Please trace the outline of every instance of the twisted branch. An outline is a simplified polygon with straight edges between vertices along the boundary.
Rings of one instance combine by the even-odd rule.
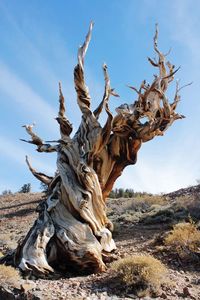
[[[37,172],[31,165],[28,159],[28,156],[26,156],[26,162],[29,168],[29,169],[34,176],[39,180],[44,183],[44,184],[49,185],[53,179],[53,177],[52,177],[40,172]]]
[[[77,101],[80,109],[83,114],[88,114],[90,111],[90,106],[91,98],[89,92],[89,90],[85,83],[84,76],[84,59],[91,39],[91,35],[93,27],[93,22],[91,22],[90,25],[89,30],[83,45],[79,48],[78,55],[78,63],[74,70],[74,77],[75,87],[77,94]]]
[[[59,104],[60,102],[58,116],[56,119],[60,126],[60,129],[61,139],[65,140],[66,139],[69,137],[73,129],[72,125],[66,117],[65,114],[65,100],[62,91],[61,87],[61,83],[59,83]]]
[[[33,132],[32,128],[33,128],[35,124],[31,124],[33,125],[25,125],[21,126],[24,127],[29,135],[30,135],[32,140],[26,141],[28,140],[20,139],[20,140],[28,143],[33,144],[37,146],[37,149],[35,149],[39,152],[57,152],[58,150],[58,145],[53,146],[49,144],[44,144],[42,139],[36,134]]]

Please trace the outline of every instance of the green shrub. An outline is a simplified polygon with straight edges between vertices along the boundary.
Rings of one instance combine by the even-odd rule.
[[[2,195],[11,195],[12,194],[11,190],[4,190],[2,193]]]
[[[29,183],[25,184],[24,184],[19,191],[19,193],[29,193],[31,190],[31,184]]]

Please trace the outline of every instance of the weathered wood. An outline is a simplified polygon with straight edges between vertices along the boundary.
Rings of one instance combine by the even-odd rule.
[[[29,168],[29,169],[34,176],[39,180],[45,184],[48,185],[50,185],[51,181],[52,183],[53,178],[54,177],[52,177],[40,172],[37,172],[31,165],[28,159],[28,156],[26,156],[26,162]]]
[[[56,119],[60,126],[60,132],[62,141],[63,140],[68,139],[73,129],[72,125],[66,117],[65,114],[65,102],[61,87],[61,83],[59,83],[59,101],[60,103],[58,117]]]
[[[60,83],[59,87],[59,110],[57,120],[60,126],[60,138],[54,146],[43,142],[32,130],[33,124],[24,126],[31,138],[28,142],[36,145],[39,152],[57,152],[57,171],[54,178],[38,172],[32,168],[27,157],[27,163],[34,176],[49,185],[49,192],[47,200],[41,203],[38,208],[39,216],[37,220],[22,243],[20,243],[15,253],[15,264],[24,271],[30,271],[37,275],[53,273],[55,268],[67,269],[71,268],[93,272],[103,271],[105,267],[103,260],[103,254],[112,252],[116,247],[112,237],[113,226],[106,216],[106,206],[105,202],[116,180],[122,173],[125,167],[137,163],[137,154],[143,142],[149,141],[156,136],[162,135],[175,120],[184,118],[175,111],[180,98],[179,93],[180,89],[177,83],[174,101],[170,104],[166,94],[169,84],[173,81],[176,71],[174,65],[166,61],[166,57],[158,48],[158,27],[154,37],[154,49],[157,55],[157,60],[147,59],[158,71],[158,75],[155,75],[152,84],[147,84],[145,80],[141,84],[139,89],[130,86],[137,94],[137,99],[134,103],[120,105],[116,110],[117,114],[113,117],[108,105],[109,96],[118,96],[111,87],[106,65],[103,66],[105,85],[103,99],[95,111],[91,111],[91,99],[88,88],[85,82],[84,69],[84,61],[91,37],[93,23],[91,23],[85,41],[78,51],[78,62],[74,70],[74,80],[77,97],[77,102],[82,114],[82,121],[74,137],[70,137],[73,127],[65,115],[65,104]],[[104,126],[101,126],[98,120],[103,108],[107,114],[107,119]],[[142,122],[144,117],[147,122]]]

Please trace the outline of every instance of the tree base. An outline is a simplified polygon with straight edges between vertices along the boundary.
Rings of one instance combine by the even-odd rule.
[[[106,269],[102,256],[106,255],[116,249],[111,233],[106,227],[102,227],[96,236],[88,224],[81,220],[77,220],[66,208],[62,203],[58,202],[56,206],[48,212],[48,199],[39,205],[39,216],[23,241],[20,242],[16,250],[1,259],[1,263],[5,263],[20,268],[20,270],[26,274],[30,274],[39,277],[44,277],[52,276],[54,272],[58,273],[69,272],[76,272],[84,274],[101,272]]]

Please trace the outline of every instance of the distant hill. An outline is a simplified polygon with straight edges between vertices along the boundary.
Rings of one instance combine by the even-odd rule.
[[[176,191],[166,194],[164,195],[171,198],[174,198],[182,196],[186,196],[189,195],[187,196],[196,195],[200,195],[200,184],[194,186],[190,186],[186,188],[182,188]]]

